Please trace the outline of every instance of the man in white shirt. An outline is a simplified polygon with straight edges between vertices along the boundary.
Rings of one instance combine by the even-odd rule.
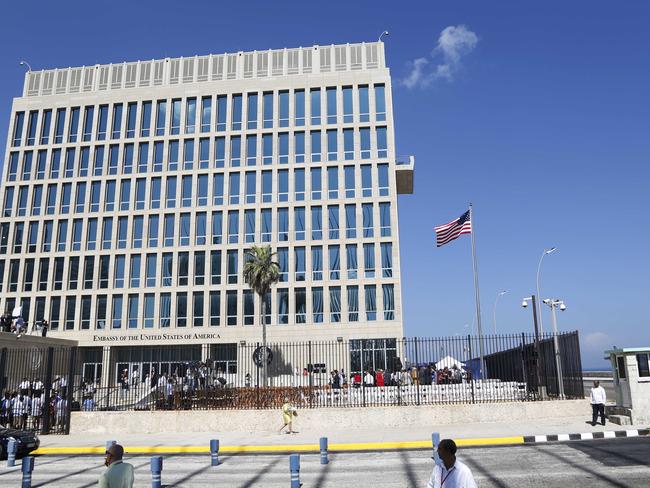
[[[442,439],[438,446],[438,452],[441,462],[434,467],[431,477],[426,488],[478,488],[469,467],[457,459],[455,455],[457,450],[457,447],[454,441],[450,439]]]
[[[605,417],[604,409],[606,401],[606,393],[603,387],[599,385],[599,381],[594,381],[593,386],[590,397],[592,408],[592,426],[596,426],[598,414],[601,418],[601,422],[603,426],[606,424]]]

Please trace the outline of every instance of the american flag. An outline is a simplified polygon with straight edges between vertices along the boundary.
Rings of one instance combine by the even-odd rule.
[[[464,234],[471,234],[472,230],[470,211],[468,210],[458,218],[446,224],[435,227],[437,247],[440,247]]]

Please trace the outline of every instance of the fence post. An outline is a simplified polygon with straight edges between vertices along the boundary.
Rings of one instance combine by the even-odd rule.
[[[475,403],[475,401],[474,378],[472,373],[470,379],[471,391],[472,403]],[[468,356],[471,360],[472,356],[472,352],[471,335],[468,334],[467,338],[468,344]]]
[[[6,386],[6,379],[7,375],[5,374],[8,352],[8,348],[3,348],[0,351],[0,392],[5,391]]]
[[[50,411],[51,395],[52,381],[53,365],[54,347],[48,347],[47,352],[47,356],[46,375],[43,382],[44,384],[44,390],[43,413],[42,417],[43,419],[43,423],[41,431],[41,435],[49,434],[50,430],[51,418]]]
[[[417,337],[414,337],[415,355],[415,362],[417,377],[416,389],[417,395],[417,405],[420,405],[420,386],[419,377],[420,379],[419,370],[419,364],[418,345],[418,341]]]
[[[30,456],[23,457],[21,470],[22,472],[22,481],[21,488],[32,488],[32,474],[34,467],[34,457]]]
[[[257,375],[256,388],[256,408],[259,409],[260,407],[260,367],[255,364],[255,362],[253,362],[253,363],[256,368]],[[256,346],[256,351],[258,347],[259,349],[259,341]],[[262,319],[265,320],[265,317]]]
[[[16,450],[17,451],[16,441],[12,436],[7,443],[7,460],[6,467],[15,467]]]
[[[150,464],[152,475],[152,488],[161,488],[161,475],[163,467],[163,458],[160,456],[152,456],[151,459]]]
[[[218,466],[219,464],[218,454],[219,448],[219,440],[217,439],[211,439],[210,442],[211,462],[211,466]]]
[[[313,373],[312,350],[312,342],[308,340],[308,363],[309,385],[309,407],[312,408],[313,406]]]
[[[64,434],[69,435],[70,431],[70,424],[74,384],[77,347],[73,347],[68,350],[69,354],[67,388],[65,401],[67,406],[65,414]]]
[[[328,441],[327,437],[321,437],[320,440],[320,464],[325,465],[329,463],[328,456]]]
[[[291,482],[290,487],[293,488],[300,488],[301,485],[299,477],[300,465],[300,454],[291,454],[290,457],[290,467],[291,479],[290,477]]]
[[[362,406],[364,407],[366,406],[365,395],[365,377],[364,372],[365,374],[364,367],[364,339],[360,339],[360,377],[361,381],[362,401]]]

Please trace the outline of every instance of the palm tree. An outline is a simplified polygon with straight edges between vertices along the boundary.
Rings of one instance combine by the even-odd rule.
[[[262,349],[263,353],[262,362],[263,377],[264,385],[266,385],[267,361],[267,334],[265,316],[264,318],[266,294],[270,292],[272,285],[278,282],[279,278],[279,264],[273,260],[276,253],[272,252],[271,247],[267,246],[262,247],[254,246],[251,249],[246,251],[245,256],[246,260],[243,273],[245,281],[250,287],[260,298],[260,322],[262,325]]]

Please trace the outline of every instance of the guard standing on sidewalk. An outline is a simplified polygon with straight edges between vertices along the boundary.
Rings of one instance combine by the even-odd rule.
[[[440,464],[436,464],[430,479],[426,488],[477,488],[477,486],[470,469],[468,466],[456,458],[457,447],[454,441],[450,439],[442,439],[438,446],[438,454],[441,460]]]
[[[594,381],[590,396],[592,408],[592,426],[596,426],[598,414],[601,418],[601,422],[603,426],[606,424],[605,415],[604,409],[606,401],[606,393],[603,387],[599,385],[599,381]]]

